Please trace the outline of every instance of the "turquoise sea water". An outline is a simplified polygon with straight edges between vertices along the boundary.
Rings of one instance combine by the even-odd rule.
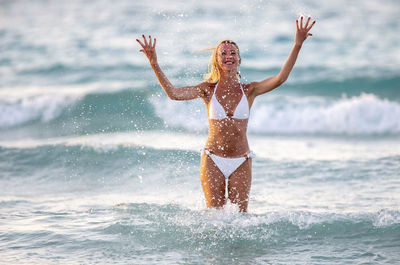
[[[158,1],[38,1],[0,1],[0,264],[398,264],[400,260],[400,59],[398,51],[400,20],[398,1],[383,0],[322,2],[318,1]],[[197,50],[211,47],[223,39],[234,39],[241,49],[243,82],[257,81],[277,73],[287,57],[293,43],[295,20],[300,14],[313,16],[317,21],[313,34],[305,43],[289,80],[280,88],[257,99],[252,108],[248,134],[250,146],[258,156],[253,163],[253,177],[248,214],[240,214],[231,203],[222,210],[206,210],[199,179],[200,149],[207,138],[207,121],[205,108],[201,100],[182,102],[169,100],[158,85],[153,73],[135,40],[143,33],[157,36],[159,63],[176,86],[199,83],[206,69],[210,53]]]

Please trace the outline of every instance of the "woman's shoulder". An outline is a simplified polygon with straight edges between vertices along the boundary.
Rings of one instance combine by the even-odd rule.
[[[203,85],[211,89],[214,89],[217,84],[217,82],[211,82],[206,81],[202,82]]]
[[[258,82],[251,82],[249,83],[241,83],[242,86],[244,91],[247,95],[251,94],[255,87],[257,86]]]
[[[213,92],[215,88],[217,83],[210,82],[206,81],[203,82],[198,85],[203,90],[205,94],[212,94],[212,92]]]

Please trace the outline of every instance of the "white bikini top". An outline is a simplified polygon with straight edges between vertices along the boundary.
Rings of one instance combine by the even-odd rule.
[[[247,119],[249,116],[249,106],[246,95],[245,94],[243,90],[242,85],[240,85],[240,87],[242,91],[242,96],[240,101],[236,107],[234,111],[234,115],[230,117],[226,114],[225,110],[221,104],[219,102],[216,97],[216,92],[218,87],[218,83],[216,86],[210,102],[209,111],[209,119],[217,120],[228,119],[232,118],[235,119]]]

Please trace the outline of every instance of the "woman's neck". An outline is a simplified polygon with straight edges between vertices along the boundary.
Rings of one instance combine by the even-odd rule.
[[[231,71],[227,72],[220,72],[220,76],[219,83],[221,83],[225,86],[232,87],[230,86],[234,86],[239,83],[239,81],[237,77],[237,72],[235,71]]]

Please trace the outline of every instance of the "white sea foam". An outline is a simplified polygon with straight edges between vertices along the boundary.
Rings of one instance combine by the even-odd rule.
[[[331,139],[303,137],[269,137],[258,135],[249,135],[249,143],[252,150],[257,154],[257,158],[273,160],[337,160],[360,159],[376,159],[389,156],[395,156],[400,154],[400,143],[389,139],[374,139],[374,141],[363,141],[340,139]],[[83,148],[90,148],[98,152],[107,152],[115,150],[121,147],[136,147],[151,148],[157,150],[182,150],[200,152],[207,138],[206,134],[197,135],[185,133],[152,131],[144,131],[146,132],[134,133],[123,132],[108,134],[98,134],[40,139],[24,139],[18,140],[0,141],[0,146],[7,148],[21,148],[21,149],[60,145],[63,146],[80,146]]]
[[[380,210],[373,218],[373,224],[378,227],[382,227],[394,224],[399,224],[400,222],[400,213],[399,211],[385,210]]]
[[[363,94],[357,97],[344,98],[330,102],[318,103],[305,101],[300,103],[290,102],[284,105],[280,104],[260,104],[255,108],[253,118],[250,122],[250,130],[255,132],[262,133],[319,133],[342,134],[379,134],[392,133],[396,134],[400,132],[400,104],[396,102],[392,102],[386,99],[380,99],[371,94]]]
[[[10,127],[28,122],[37,119],[43,122],[47,122],[59,116],[63,108],[69,104],[74,101],[74,98],[69,96],[59,97],[61,96],[55,97],[49,93],[45,95],[27,96],[16,101],[12,103],[0,103],[0,128],[5,128]]]
[[[91,148],[99,152],[106,152],[114,150],[121,146],[127,147],[136,146],[149,148],[153,148],[159,150],[185,150],[200,151],[206,136],[200,137],[193,135],[180,133],[148,131],[143,133],[129,133],[97,134],[81,136],[62,137],[41,139],[26,139],[0,142],[0,146],[12,148],[34,148],[51,145],[76,146]]]
[[[287,96],[277,97],[273,96],[265,97],[261,102],[256,101],[252,109],[249,124],[249,133],[274,134],[313,134],[317,133],[330,134],[368,135],[373,134],[400,134],[400,104],[386,99],[381,99],[372,94],[363,94],[352,98],[345,97],[335,100],[317,97],[306,97],[302,98]],[[191,102],[187,103],[177,102],[173,102],[169,100],[155,100],[153,104],[158,114],[169,126],[182,127],[190,131],[207,130],[207,123],[204,105],[198,102]]]
[[[145,84],[140,81],[136,82],[110,82],[94,83],[83,85],[66,85],[62,86],[32,87],[24,87],[4,88],[0,89],[0,128],[8,128],[29,122],[34,120],[38,120],[42,122],[48,122],[58,117],[64,109],[81,99],[87,94],[96,93],[111,93],[125,89],[130,86],[141,86]]]
[[[177,127],[184,128],[189,131],[205,131],[208,127],[206,112],[204,105],[200,100],[190,101],[173,101],[164,97],[159,97],[153,96],[150,101],[153,105],[156,111],[157,115],[161,117],[165,122],[166,126]]]

